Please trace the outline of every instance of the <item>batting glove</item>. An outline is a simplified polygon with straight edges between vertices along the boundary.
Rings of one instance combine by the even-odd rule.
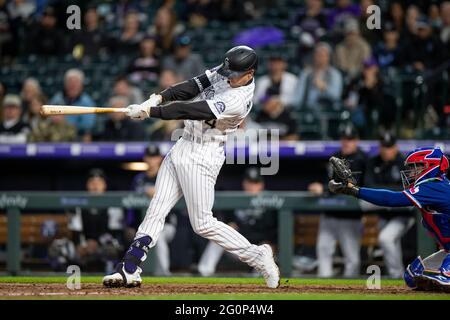
[[[158,105],[162,102],[162,98],[161,95],[152,94],[148,100],[139,105],[135,104],[129,106],[127,114],[131,119],[136,120],[144,120],[150,117],[151,115],[150,108]]]
[[[144,120],[150,117],[150,108],[144,107],[141,105],[135,104],[133,104],[127,107],[128,111],[126,114],[132,119],[135,120]]]

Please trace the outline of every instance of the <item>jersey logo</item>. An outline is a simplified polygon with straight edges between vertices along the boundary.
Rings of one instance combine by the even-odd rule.
[[[409,189],[409,190],[411,194],[415,194],[419,192],[419,186],[415,187],[413,187]]]
[[[225,103],[220,101],[219,102],[215,102],[214,105],[219,114],[224,112],[225,108]]]
[[[210,87],[211,88],[209,88],[204,91],[204,96],[205,94],[206,99],[213,99],[213,98],[215,94],[215,93],[214,89]]]

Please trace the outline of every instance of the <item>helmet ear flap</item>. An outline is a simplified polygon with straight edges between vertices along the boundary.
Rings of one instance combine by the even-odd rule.
[[[449,161],[448,159],[444,154],[441,159],[440,167],[440,171],[444,173],[444,174],[447,173],[447,172],[449,168]]]

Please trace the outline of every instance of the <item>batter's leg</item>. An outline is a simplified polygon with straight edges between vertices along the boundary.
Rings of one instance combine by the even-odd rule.
[[[155,194],[151,202],[144,219],[139,227],[134,240],[127,251],[122,262],[117,265],[114,273],[103,278],[103,284],[109,287],[124,286],[139,286],[142,281],[140,276],[141,270],[140,265],[146,258],[149,249],[155,245],[163,228],[166,216],[173,207],[182,196],[181,190],[171,157],[171,153],[169,153],[162,162],[157,178],[155,189]]]
[[[217,176],[225,159],[222,148],[215,146],[200,145],[188,141],[184,145],[185,152],[180,153],[180,158],[174,160],[180,183],[185,199],[191,224],[194,230],[197,234],[214,242],[220,246],[225,250],[235,255],[242,261],[261,272],[265,279],[267,285],[271,288],[275,288],[279,286],[279,270],[274,261],[272,250],[269,245],[265,245],[259,246],[251,244],[247,239],[234,229],[226,224],[219,221],[213,216],[212,211],[214,200],[214,188]]]
[[[170,152],[163,161],[158,174],[155,187],[155,194],[151,202],[144,219],[137,231],[135,239],[137,239],[148,235],[152,240],[149,246],[152,247],[155,245],[164,226],[166,217],[170,211],[182,196],[182,191],[178,179],[177,173],[171,158]]]

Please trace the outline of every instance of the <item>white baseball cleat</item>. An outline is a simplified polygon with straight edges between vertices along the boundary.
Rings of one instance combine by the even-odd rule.
[[[118,264],[114,273],[108,275],[103,278],[103,285],[106,287],[138,287],[141,285],[142,281],[140,274],[142,273],[142,269],[138,266],[135,272],[131,274],[126,271],[124,267],[124,262]]]
[[[269,288],[278,288],[280,284],[280,273],[279,269],[274,260],[273,253],[271,246],[266,244],[260,246],[263,252],[262,261],[262,266],[254,268],[261,273],[265,279],[266,283]]]

